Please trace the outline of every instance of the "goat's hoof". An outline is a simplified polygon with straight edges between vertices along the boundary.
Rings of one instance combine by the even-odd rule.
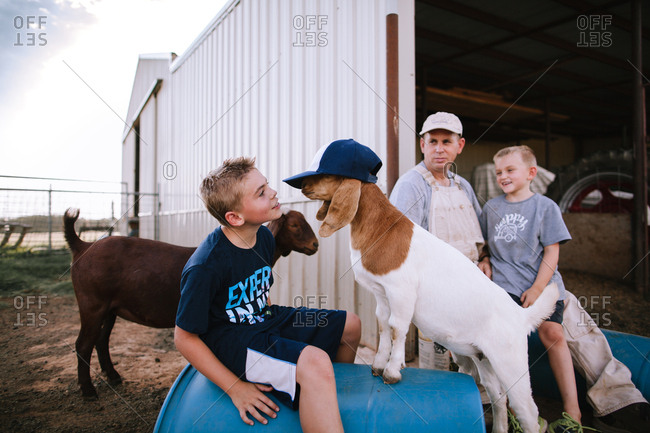
[[[392,375],[388,373],[385,371],[382,377],[385,384],[394,384],[400,381],[401,379],[401,374],[397,372],[397,375]]]
[[[94,386],[91,384],[85,383],[87,384],[79,384],[82,395],[84,401],[93,401],[98,399],[98,395],[96,390]]]
[[[93,392],[93,393],[82,392],[82,395],[83,401],[90,402],[99,400],[98,399],[98,395],[94,389]]]
[[[397,383],[400,381],[400,378],[395,378],[391,377],[383,376],[383,381],[384,383],[389,385]]]
[[[121,384],[122,383],[122,379],[120,375],[116,373],[114,374],[116,375],[107,375],[108,377],[108,383],[112,386],[116,386]]]

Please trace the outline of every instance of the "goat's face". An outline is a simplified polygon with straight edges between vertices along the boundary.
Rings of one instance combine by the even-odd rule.
[[[285,214],[286,220],[283,227],[292,249],[298,252],[308,255],[314,254],[318,249],[318,241],[311,227],[302,214],[296,211],[292,210]]]
[[[345,178],[333,175],[313,175],[315,176],[310,176],[304,179],[302,185],[302,193],[307,197],[313,200],[331,201],[337,189]]]
[[[302,191],[304,195],[313,200],[324,200],[323,204],[317,214],[317,219],[323,221],[318,233],[323,237],[327,237],[351,222],[357,212],[359,199],[361,192],[361,181],[334,175],[316,175],[307,177],[303,182],[302,187]]]

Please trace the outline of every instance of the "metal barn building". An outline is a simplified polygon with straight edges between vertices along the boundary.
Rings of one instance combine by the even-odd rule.
[[[131,216],[138,216],[140,236],[188,246],[197,245],[218,223],[205,209],[198,195],[198,187],[203,177],[227,158],[241,155],[256,156],[258,167],[277,191],[283,206],[303,212],[316,229],[315,214],[320,204],[311,202],[281,180],[306,168],[319,147],[336,139],[352,137],[374,149],[385,162],[386,150],[386,15],[398,2],[374,1],[275,2],[237,0],[229,3],[180,57],[169,54],[141,56],[136,73],[123,141],[123,179],[132,191],[159,194],[159,209],[151,196],[131,196],[126,208]],[[356,290],[349,257],[349,229],[320,241],[319,253],[310,257],[294,253],[276,263],[274,303],[348,309],[358,311],[366,322],[364,340],[375,341],[374,298],[364,291]],[[402,62],[400,96],[409,110],[400,112],[401,123],[414,125],[415,103],[414,64],[412,60]],[[413,131],[399,125],[404,142],[413,141]],[[414,164],[416,154],[412,151],[401,160],[406,168]],[[403,40],[403,53],[412,53],[414,40]],[[381,187],[386,187],[386,165],[379,173]],[[413,16],[413,11],[405,10],[403,16]],[[408,28],[409,20],[399,26]]]
[[[420,158],[416,131],[428,114],[439,110],[456,112],[463,120],[469,145],[458,161],[458,172],[469,179],[475,166],[488,161],[498,148],[512,144],[527,144],[534,148],[543,166],[554,167],[569,164],[597,150],[629,148],[639,136],[637,109],[639,85],[633,75],[630,46],[641,52],[640,28],[647,28],[630,7],[640,7],[639,0],[614,2],[565,2],[501,0],[495,4],[471,1],[421,0],[311,0],[291,1],[231,0],[182,54],[141,55],[136,71],[123,139],[123,180],[131,193],[121,212],[139,220],[139,236],[187,246],[197,245],[218,224],[206,211],[197,193],[200,180],[226,158],[243,155],[253,156],[286,207],[301,211],[316,229],[319,203],[310,201],[280,180],[307,168],[318,148],[336,139],[353,138],[375,150],[385,163],[379,174],[379,186],[387,193],[398,176],[413,166]],[[294,253],[276,263],[273,303],[354,310],[363,320],[362,344],[375,346],[377,338],[373,296],[355,286],[349,258],[349,227],[321,241],[318,254],[309,257]],[[581,42],[592,44],[597,35],[600,46],[580,46]],[[589,19],[590,27],[582,26],[580,18]]]

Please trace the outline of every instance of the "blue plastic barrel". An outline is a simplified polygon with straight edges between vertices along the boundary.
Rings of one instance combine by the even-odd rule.
[[[402,369],[402,381],[394,385],[385,385],[381,378],[372,376],[370,367],[366,365],[338,364],[334,366],[341,417],[346,432],[419,432],[485,432],[485,428],[480,395],[472,378],[464,374],[411,368]],[[254,426],[244,424],[229,397],[219,388],[189,365],[181,373],[168,393],[154,428],[154,432],[226,432],[259,431],[264,433],[301,431],[298,413],[279,403],[280,411],[276,419],[271,419],[267,426],[256,422]]]
[[[613,355],[630,369],[633,382],[646,399],[650,400],[650,338],[608,330],[602,330],[610,345]],[[537,333],[533,333],[528,339],[531,383],[534,395],[560,400],[560,394],[548,361],[548,357]],[[578,393],[582,404],[585,400],[586,388],[585,380],[576,371],[576,378]]]

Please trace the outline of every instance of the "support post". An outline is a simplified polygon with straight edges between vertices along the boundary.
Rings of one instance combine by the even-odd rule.
[[[632,61],[634,66],[633,77],[633,124],[632,137],[634,153],[634,204],[633,229],[635,244],[634,248],[635,278],[635,287],[638,292],[643,294],[646,299],[650,299],[650,293],[648,282],[649,267],[648,260],[647,179],[647,155],[645,113],[645,89],[643,84],[642,67],[642,15],[641,0],[632,0]]]
[[[550,170],[550,156],[551,152],[550,148],[551,144],[551,126],[550,115],[551,117],[550,108],[550,103],[549,98],[545,98],[545,144],[544,167]]]
[[[389,195],[399,176],[399,125],[400,121],[399,116],[399,49],[397,2],[388,2],[393,4],[386,16],[386,51],[387,109],[386,119],[387,145],[386,153],[387,183],[387,194]]]

